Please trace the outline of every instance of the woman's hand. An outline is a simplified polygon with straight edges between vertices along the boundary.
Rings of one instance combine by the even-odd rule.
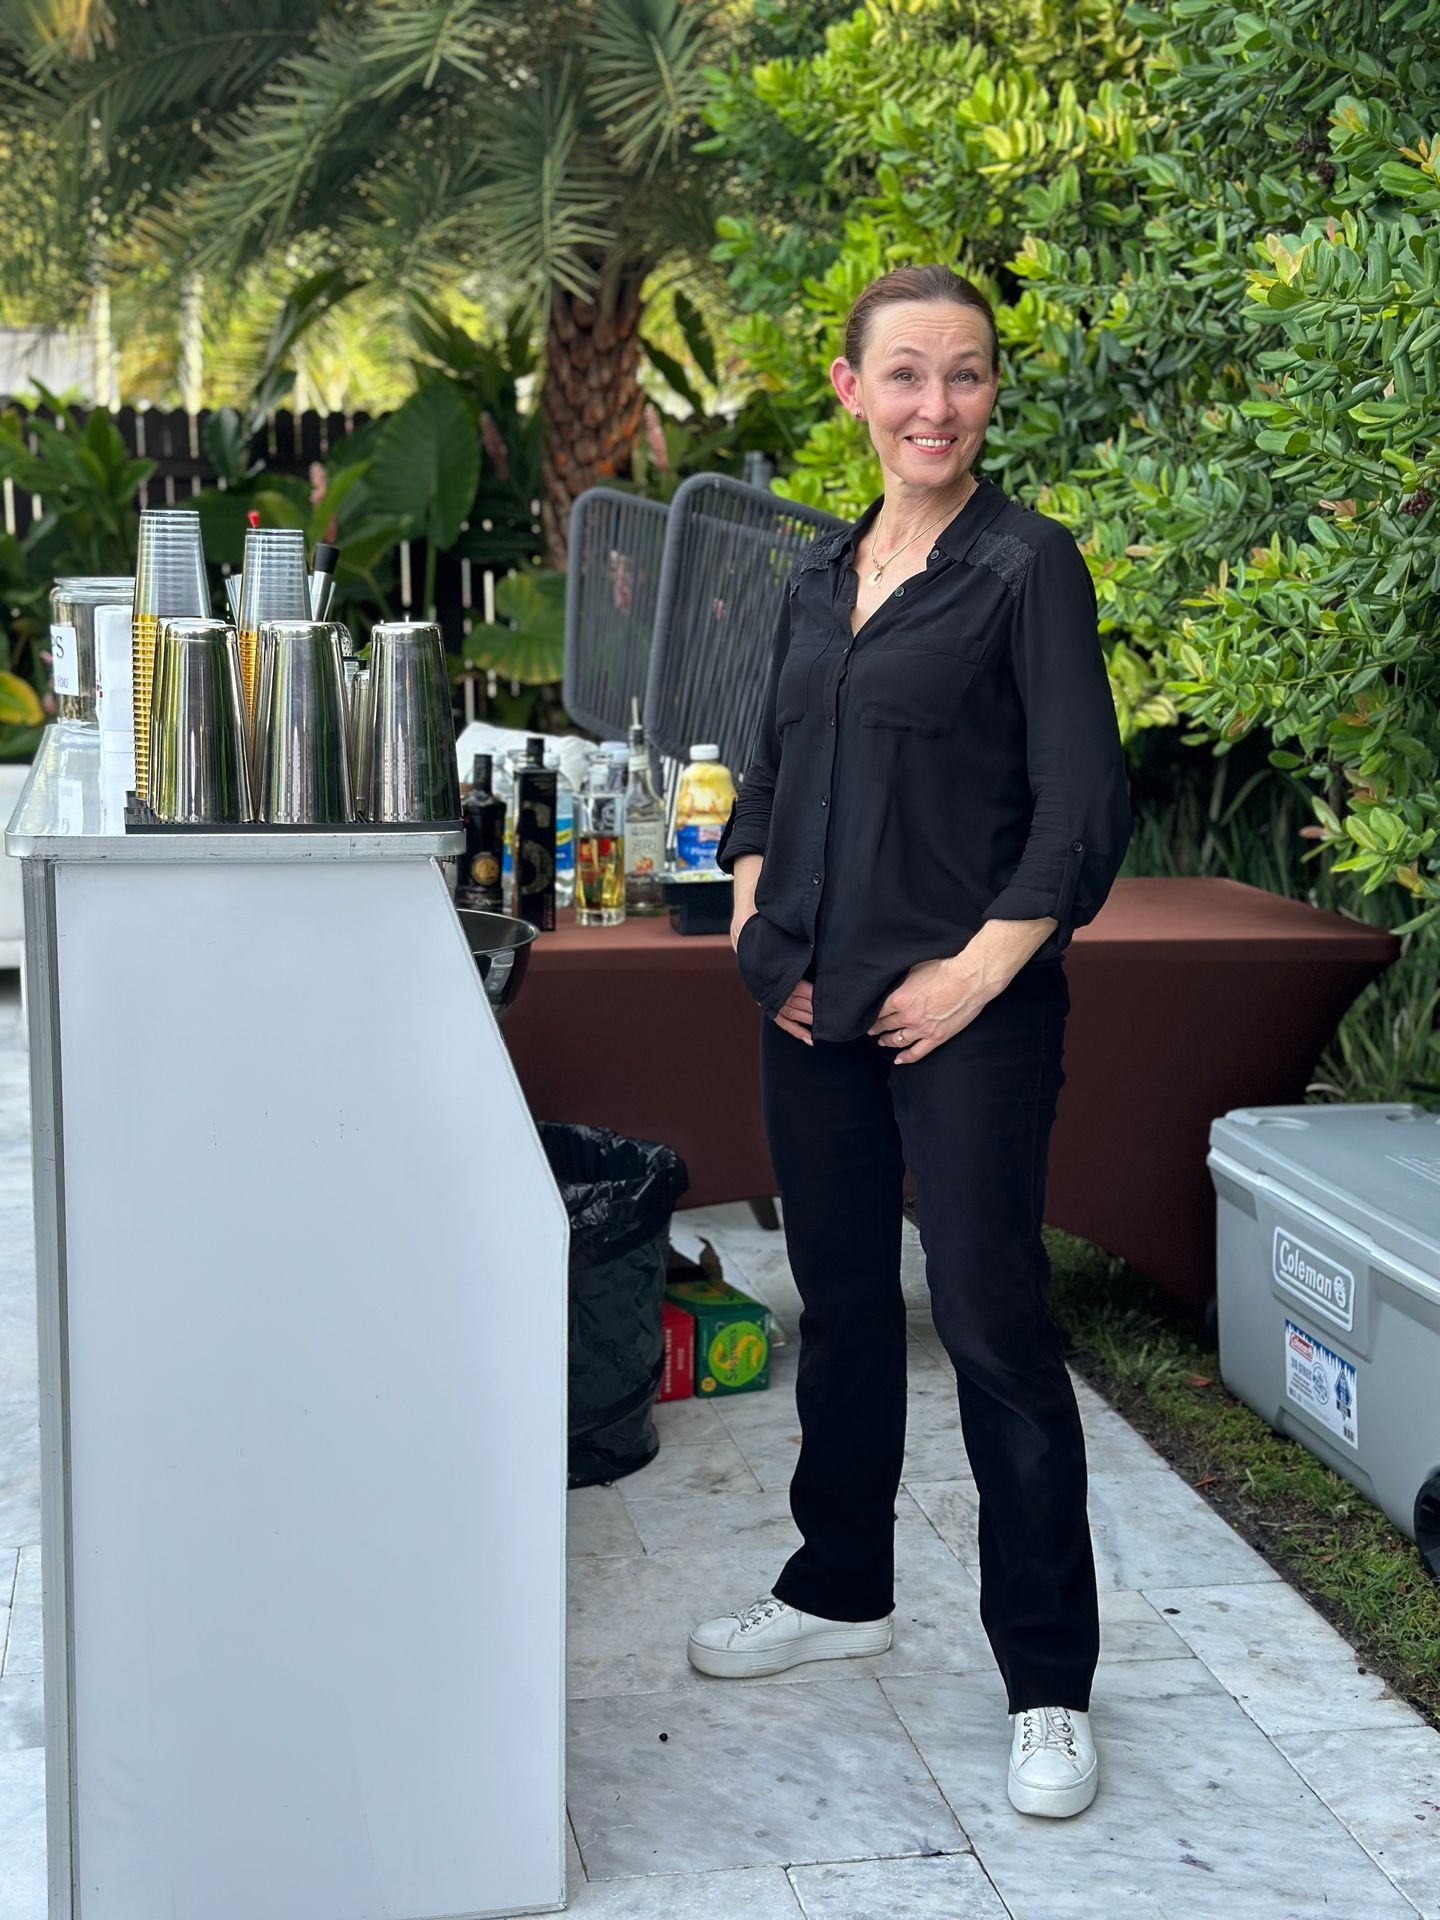
[[[813,1046],[813,986],[809,980],[801,980],[774,1017],[775,1024],[784,1031]],[[733,949],[738,950],[739,939],[745,925],[758,909],[751,903],[737,911],[731,925],[730,934]]]
[[[733,916],[729,932],[733,950],[738,951],[739,938],[744,926],[757,910],[752,901],[737,908]]]
[[[803,978],[797,984],[774,1017],[774,1023],[785,1032],[813,1047],[813,982]]]
[[[763,856],[756,854],[739,855],[733,862],[733,901],[730,934],[733,949],[738,949],[739,935],[744,925],[756,911],[755,897],[763,865]]]
[[[928,960],[914,965],[900,984],[887,996],[868,1032],[883,1046],[895,1050],[895,1064],[907,1064],[920,1059],[967,1026],[994,995],[982,970],[963,952],[952,957]]]

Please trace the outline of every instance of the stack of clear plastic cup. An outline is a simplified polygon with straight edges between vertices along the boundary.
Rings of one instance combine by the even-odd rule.
[[[246,534],[238,622],[242,687],[252,736],[258,696],[260,626],[275,622],[305,622],[310,620],[308,579],[304,535],[299,529],[252,529]]]
[[[139,798],[148,799],[148,766],[152,685],[156,643],[161,623],[170,618],[209,618],[211,610],[198,511],[187,509],[145,509],[140,516],[132,621],[135,790]]]

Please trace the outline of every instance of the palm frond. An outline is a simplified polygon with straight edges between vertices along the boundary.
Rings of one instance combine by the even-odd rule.
[[[80,58],[93,59],[101,49],[112,49],[117,44],[118,32],[113,10],[106,0],[30,0],[24,9],[26,27],[39,39]]]
[[[366,27],[367,57],[384,70],[383,93],[414,85],[429,91],[441,74],[449,70],[477,84],[488,86],[497,83],[493,55],[496,39],[510,26],[508,15],[476,0],[447,0],[439,6],[432,0],[375,0],[369,10]]]
[[[677,161],[686,132],[698,123],[700,111],[711,91],[704,70],[715,59],[717,43],[708,7],[676,0],[595,0],[592,21],[583,36],[587,54],[588,93],[595,110],[613,125],[616,148],[623,166],[649,176],[666,160]]]
[[[304,45],[312,29],[317,0],[255,0],[238,20],[231,8],[173,0],[126,8],[123,17],[73,1],[27,6],[8,0],[0,29],[10,41],[13,56],[0,67],[0,92],[11,129],[24,129],[45,148],[44,190],[56,244],[91,249],[106,228],[121,233],[133,212],[187,179],[204,158],[207,139],[247,105],[274,65]]]
[[[362,30],[348,24],[322,32],[314,49],[295,56],[274,72],[243,118],[211,142],[211,156],[178,197],[143,214],[137,224],[142,239],[207,271],[227,271],[258,258],[296,234],[335,221],[348,196],[356,173],[369,168],[377,141],[383,141],[386,117],[369,92]]]
[[[597,285],[592,259],[608,250],[615,238],[617,204],[624,196],[625,182],[605,167],[602,155],[582,133],[582,86],[577,61],[572,54],[526,89],[515,89],[487,104],[483,125],[483,171],[460,205],[474,219],[476,236],[504,265],[516,284],[529,286],[535,294],[548,282],[583,297]]]
[[[55,132],[74,138],[90,129],[104,142],[117,137],[140,137],[149,118],[181,107],[200,114],[242,105],[278,61],[306,44],[313,34],[320,9],[312,2],[285,5],[282,0],[253,0],[239,20],[227,9],[194,6],[189,0],[156,0],[151,6],[127,9],[124,38],[115,46],[89,57],[77,57],[70,46],[59,40],[35,40],[27,64],[33,114],[47,118]]]
[[[370,248],[377,275],[404,292],[431,296],[454,280],[455,273],[481,264],[486,254],[475,209],[482,202],[488,179],[484,157],[472,132],[451,125],[440,138],[427,130],[422,141],[418,128],[397,141],[385,165],[367,176],[339,232],[342,254],[359,245]]]

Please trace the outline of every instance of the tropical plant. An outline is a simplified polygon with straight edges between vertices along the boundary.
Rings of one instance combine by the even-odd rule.
[[[109,415],[98,409],[84,417],[42,388],[40,408],[26,411],[12,405],[0,413],[0,477],[41,500],[42,509],[20,538],[0,536],[0,761],[30,758],[47,712],[53,711],[49,654],[49,592],[55,579],[76,574],[127,574],[134,568],[136,491],[154,470],[153,463],[133,458]]]
[[[730,78],[712,115],[726,152],[788,159],[789,225],[777,234],[760,215],[720,223],[720,256],[747,316],[735,336],[761,383],[799,427],[796,466],[781,490],[853,515],[879,488],[864,432],[832,402],[825,374],[851,300],[870,279],[902,261],[952,260],[997,298],[1005,383],[984,459],[1006,484],[1074,527],[1094,574],[1126,738],[1184,719],[1187,742],[1221,755],[1258,730],[1275,764],[1313,787],[1311,834],[1366,891],[1397,882],[1414,896],[1415,924],[1440,914],[1436,569],[1433,560],[1437,261],[1435,153],[1428,130],[1440,108],[1437,0],[1262,0],[1254,6],[1132,8],[1058,80],[1053,60],[1021,60],[966,30],[959,0],[871,0],[815,54]],[[1055,7],[1044,30],[1061,31],[1075,10]]]
[[[530,567],[498,582],[494,593],[499,624],[474,626],[462,645],[465,670],[481,669],[520,686],[537,687],[559,682],[563,674],[566,574]]]
[[[141,9],[98,0],[79,10],[63,0],[0,0],[0,79],[8,78],[17,154],[30,161],[52,214],[49,238],[109,274],[155,253],[221,281],[294,245],[312,269],[326,265],[424,294],[467,274],[505,300],[518,291],[543,332],[540,470],[546,552],[559,564],[572,499],[595,481],[627,476],[645,399],[638,374],[644,282],[659,260],[685,254],[705,273],[713,230],[704,163],[694,152],[710,64],[738,39],[739,15],[719,0],[578,0],[358,0],[341,8],[318,0],[254,0],[241,11],[222,0],[156,0]]]

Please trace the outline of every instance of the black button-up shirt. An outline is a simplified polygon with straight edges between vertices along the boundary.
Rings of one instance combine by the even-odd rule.
[[[1094,585],[1073,537],[1062,524],[1011,502],[997,484],[982,479],[976,492],[934,539],[925,570],[896,587],[852,638],[849,619],[859,592],[854,553],[884,500],[878,497],[854,525],[814,541],[792,570],[779,617],[757,744],[716,855],[726,872],[746,852],[764,855],[754,914],[742,931],[736,961],[752,996],[772,1016],[807,972],[813,979],[814,1036],[839,1041],[865,1034],[884,999],[916,962],[957,953],[986,920],[1055,918],[1059,924],[1027,964],[1053,962],[1104,902],[1127,848],[1131,825],[1124,756],[1098,634]]]

